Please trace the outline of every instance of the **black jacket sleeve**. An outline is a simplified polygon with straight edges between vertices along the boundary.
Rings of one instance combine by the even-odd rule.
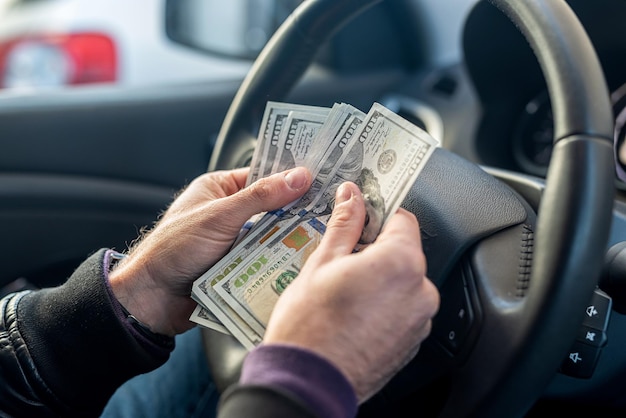
[[[79,417],[98,417],[109,398],[120,385],[133,376],[153,370],[165,362],[170,354],[150,352],[135,339],[116,315],[106,287],[104,267],[104,250],[100,250],[83,263],[74,273],[65,284],[56,288],[23,292],[7,296],[0,303],[0,416],[29,417],[48,417],[52,416]]]
[[[35,291],[26,291],[9,295],[0,301],[0,417],[98,417],[109,399],[116,389],[127,380],[139,374],[148,372],[162,365],[170,357],[168,352],[151,350],[135,338],[117,316],[105,282],[104,249],[86,260],[62,286]],[[302,401],[279,388],[257,385],[235,385],[222,396],[218,418],[265,417],[316,418]]]

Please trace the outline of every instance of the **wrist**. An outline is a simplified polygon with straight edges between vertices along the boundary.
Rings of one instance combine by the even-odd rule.
[[[167,304],[163,297],[158,297],[158,289],[149,283],[148,275],[142,269],[137,267],[137,263],[129,260],[126,255],[112,251],[110,257],[111,261],[108,279],[113,295],[120,305],[128,322],[140,333],[146,336],[154,335],[153,340],[158,341],[164,338],[171,338],[177,334],[169,320],[164,308]]]
[[[141,322],[120,303],[118,302],[124,316],[124,320],[142,337],[148,340],[149,342],[168,349],[173,349],[174,345],[174,340],[172,336],[162,334],[153,332],[151,328],[148,325]]]

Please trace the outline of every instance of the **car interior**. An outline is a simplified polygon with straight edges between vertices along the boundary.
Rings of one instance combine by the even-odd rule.
[[[620,33],[626,9],[624,0],[401,0],[306,0],[288,17],[255,60],[246,78],[136,87],[102,85],[50,91],[0,92],[0,230],[2,234],[0,284],[3,294],[17,289],[53,286],[62,283],[82,260],[103,246],[122,251],[165,210],[177,191],[203,172],[249,165],[259,124],[267,100],[325,106],[344,101],[365,111],[377,101],[432,135],[441,142],[402,205],[419,219],[429,275],[441,292],[441,308],[417,357],[395,376],[385,388],[360,407],[359,417],[418,416],[536,417],[551,413],[585,413],[606,417],[626,414],[626,296],[624,246],[626,239],[626,157],[626,38]],[[221,391],[235,381],[246,350],[231,336],[203,329],[205,347],[214,380]]]

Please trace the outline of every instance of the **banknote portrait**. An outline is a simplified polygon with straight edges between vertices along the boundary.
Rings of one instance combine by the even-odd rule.
[[[381,192],[380,186],[378,180],[370,169],[364,168],[359,176],[355,181],[362,193],[366,209],[366,217],[362,234],[358,244],[368,244],[374,242],[381,230],[384,222],[385,210],[385,202]]]

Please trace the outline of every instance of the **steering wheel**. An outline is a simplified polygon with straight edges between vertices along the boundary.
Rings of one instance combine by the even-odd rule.
[[[554,149],[537,215],[520,195],[471,162],[441,148],[434,153],[402,205],[420,220],[429,276],[441,291],[441,309],[434,321],[432,334],[422,347],[417,357],[376,396],[361,407],[360,415],[390,412],[395,403],[409,402],[435,386],[442,400],[432,409],[437,416],[522,417],[536,401],[559,368],[581,325],[585,309],[597,284],[608,240],[613,202],[613,120],[607,87],[597,56],[580,22],[564,0],[489,0],[519,28],[535,52],[548,87],[555,122]],[[350,19],[380,0],[307,0],[286,20],[259,56],[236,95],[223,123],[208,170],[227,169],[242,165],[255,145],[254,131],[267,100],[282,100],[313,60],[318,47]],[[211,369],[219,390],[236,381],[245,350],[234,338],[205,330],[204,341]],[[415,403],[423,415],[424,403]]]

